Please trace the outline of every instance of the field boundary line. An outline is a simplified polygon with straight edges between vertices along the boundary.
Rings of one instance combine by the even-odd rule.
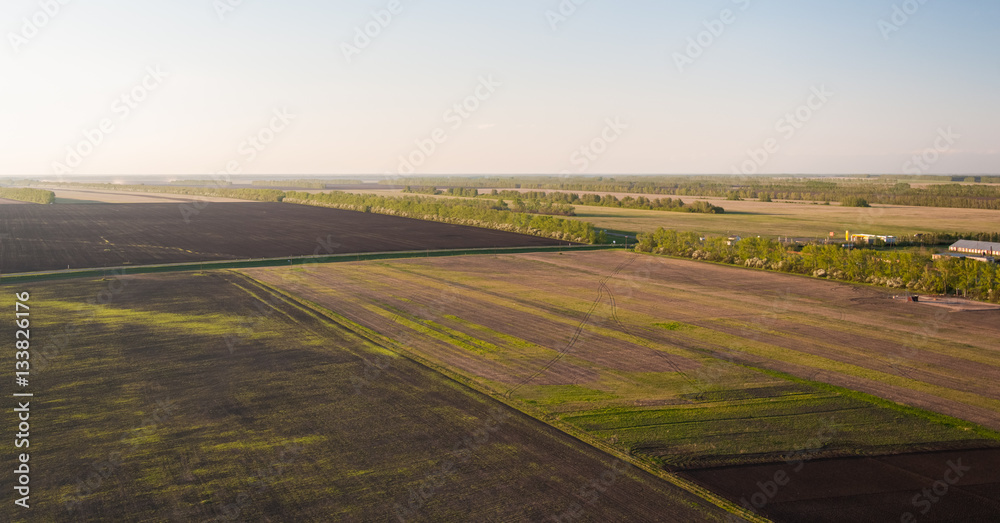
[[[240,272],[241,275],[273,293],[289,300],[291,304],[314,316],[321,316],[360,337],[366,339],[385,350],[390,351],[477,393],[496,401],[607,455],[624,461],[731,514],[738,516],[751,523],[773,523],[768,519],[755,513],[692,481],[607,445],[594,436],[584,431],[518,401],[506,398],[503,391],[494,390],[481,385],[471,378],[399,346],[392,339],[377,331],[359,324],[323,306]]]
[[[42,281],[97,277],[107,277],[111,273],[118,277],[129,275],[174,272],[187,272],[228,269],[260,268],[318,264],[428,257],[441,257],[471,255],[525,254],[534,253],[610,250],[623,248],[615,245],[578,245],[452,249],[393,251],[300,256],[238,260],[218,260],[199,262],[187,262],[164,264],[117,266],[6,274],[0,274],[0,285]]]

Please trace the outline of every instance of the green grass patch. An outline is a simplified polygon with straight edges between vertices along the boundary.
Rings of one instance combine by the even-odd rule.
[[[676,331],[689,330],[695,327],[685,323],[674,321],[668,322],[654,323],[654,326],[663,329],[671,331]]]

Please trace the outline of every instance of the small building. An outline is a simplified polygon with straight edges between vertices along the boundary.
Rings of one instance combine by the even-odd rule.
[[[876,244],[881,241],[885,245],[897,245],[897,238],[894,236],[881,235],[863,234],[854,234],[850,236],[850,242],[855,244],[862,243],[871,245]]]
[[[1000,256],[1000,243],[990,242],[985,242],[966,240],[960,240],[949,247],[949,251],[955,253],[967,254],[988,257]]]
[[[931,255],[934,260],[945,258],[966,259],[989,263],[994,263],[998,261],[996,257],[983,255],[967,254],[952,252],[945,253],[939,253]]]

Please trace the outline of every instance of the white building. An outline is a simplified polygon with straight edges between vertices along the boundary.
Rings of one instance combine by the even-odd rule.
[[[949,247],[949,251],[956,253],[984,256],[1000,256],[1000,243],[988,242],[983,242],[967,240],[960,240]]]

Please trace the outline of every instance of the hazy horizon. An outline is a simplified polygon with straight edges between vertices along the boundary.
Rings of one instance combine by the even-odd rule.
[[[472,5],[451,0],[391,0],[352,2],[350,6],[303,0],[274,4],[226,0],[185,0],[164,4],[55,0],[14,0],[0,6],[6,44],[0,54],[6,81],[0,83],[0,176],[56,177],[140,175],[190,177],[228,172],[237,176],[336,176],[707,175],[748,174],[794,176],[888,174],[985,175],[999,173],[1000,89],[1000,34],[994,30],[1000,5],[980,0],[948,3],[912,0],[766,3],[753,0],[604,2],[597,0],[516,0]]]

